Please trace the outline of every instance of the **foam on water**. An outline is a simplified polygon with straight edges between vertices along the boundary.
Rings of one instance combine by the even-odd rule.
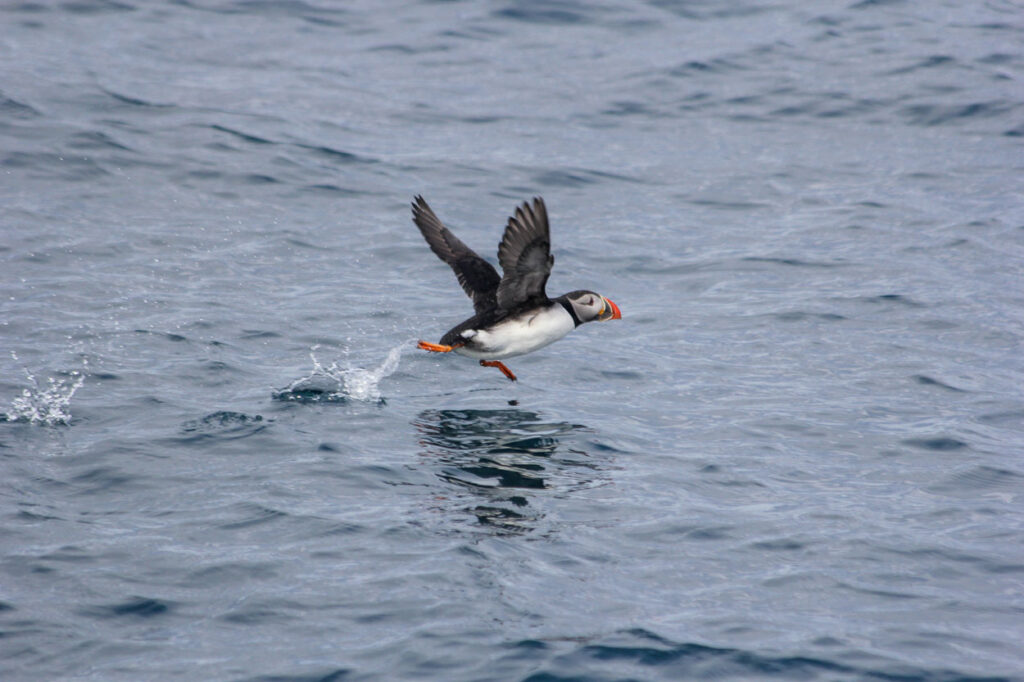
[[[82,371],[72,370],[67,376],[62,378],[48,377],[43,386],[28,369],[23,367],[26,376],[31,385],[23,390],[21,395],[13,399],[9,411],[5,414],[0,412],[0,421],[21,422],[50,426],[68,424],[71,420],[69,404],[76,391],[83,385],[85,377]],[[19,361],[16,353],[11,352],[12,359]],[[87,361],[83,359],[83,368],[87,366]]]
[[[408,342],[404,342],[392,348],[379,366],[368,368],[353,367],[346,356],[341,366],[337,361],[331,361],[329,365],[322,363],[316,355],[319,345],[313,346],[310,350],[310,357],[313,363],[313,369],[310,374],[295,381],[286,388],[276,392],[273,397],[286,400],[343,401],[349,400],[370,401],[382,401],[380,382],[395,372],[399,365],[401,353]]]

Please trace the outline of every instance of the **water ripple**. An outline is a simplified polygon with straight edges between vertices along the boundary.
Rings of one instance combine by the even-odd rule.
[[[1019,3],[874,1],[706,0],[331,3],[324,0],[75,0],[0,3],[0,397],[1,679],[218,679],[673,680],[685,679],[970,680],[1021,679],[1024,400],[1020,178],[1023,59]],[[469,312],[467,299],[409,221],[408,198],[421,192],[450,208],[454,232],[492,261],[508,207],[541,193],[554,213],[552,293],[584,286],[612,296],[626,313],[620,325],[587,325],[539,355],[517,359],[538,381],[503,385],[468,362],[425,373],[426,356],[400,363],[410,338]]]
[[[207,440],[225,441],[246,438],[262,432],[269,427],[269,422],[265,422],[261,415],[250,415],[229,411],[219,411],[195,420],[190,420],[181,425],[181,432],[186,435],[180,440],[184,443],[197,443]]]
[[[130,618],[145,619],[161,617],[172,613],[175,607],[174,603],[168,601],[142,597],[136,597],[127,601],[94,607],[84,610],[84,614],[99,618]]]
[[[771,656],[744,649],[716,647],[670,640],[643,629],[633,629],[594,639],[586,638],[579,644],[560,641],[524,640],[507,645],[506,659],[514,659],[528,653],[535,660],[543,661],[539,670],[525,679],[531,682],[564,679],[614,680],[619,678],[613,671],[628,663],[645,672],[645,679],[743,679],[862,680],[932,682],[1010,682],[1011,678],[996,676],[964,676],[954,671],[880,663],[873,667],[862,667],[815,656]]]

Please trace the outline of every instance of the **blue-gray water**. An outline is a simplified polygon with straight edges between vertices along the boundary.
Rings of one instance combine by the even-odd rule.
[[[1020,2],[682,0],[333,3],[322,0],[84,0],[0,5],[0,502],[0,678],[7,680],[876,680],[1024,680],[1024,27]],[[509,361],[519,384],[467,359],[415,350],[470,314],[471,304],[410,222],[409,201],[420,192],[467,243],[492,260],[506,217],[519,201],[542,194],[551,214],[556,262],[550,293],[591,287],[619,303],[623,320],[586,326],[538,354]]]

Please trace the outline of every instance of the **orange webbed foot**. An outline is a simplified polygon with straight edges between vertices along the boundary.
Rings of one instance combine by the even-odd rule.
[[[435,344],[420,340],[418,343],[418,348],[432,352],[445,353],[450,352],[462,346],[463,344],[452,345],[452,346],[440,344]]]
[[[510,381],[516,381],[517,378],[510,369],[505,366],[501,361],[492,361],[480,360],[480,365],[487,367],[497,367]]]

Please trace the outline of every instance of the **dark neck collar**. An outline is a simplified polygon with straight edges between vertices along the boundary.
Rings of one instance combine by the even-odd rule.
[[[563,297],[558,297],[560,298],[556,299],[569,314],[573,320],[575,327],[579,327],[582,323],[575,312],[574,308],[570,302]]]

